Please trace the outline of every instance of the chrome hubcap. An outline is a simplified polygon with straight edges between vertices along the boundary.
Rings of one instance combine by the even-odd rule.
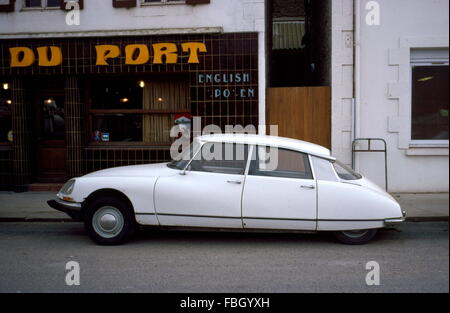
[[[104,229],[109,231],[113,229],[117,224],[117,220],[115,216],[111,214],[104,214],[100,219],[100,226]]]
[[[97,234],[104,238],[113,238],[122,231],[124,224],[124,219],[122,213],[117,208],[109,206],[105,206],[98,209],[94,215],[92,221],[92,225],[94,229]]]

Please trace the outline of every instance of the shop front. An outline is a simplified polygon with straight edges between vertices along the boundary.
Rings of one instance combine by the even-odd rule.
[[[257,33],[228,33],[222,34],[115,37],[0,40],[0,189],[27,190],[28,186],[35,183],[60,183],[69,178],[97,170],[117,166],[161,162],[170,160],[170,145],[175,139],[170,136],[171,127],[178,122],[188,123],[193,115],[201,118],[202,126],[214,124],[224,129],[226,125],[258,125],[258,37]]]

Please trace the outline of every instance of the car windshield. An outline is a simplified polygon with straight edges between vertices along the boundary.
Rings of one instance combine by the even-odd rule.
[[[350,181],[351,180],[358,180],[362,178],[362,175],[361,175],[342,163],[338,161],[336,161],[332,163],[337,174],[341,179]]]
[[[188,149],[187,149],[178,155],[174,160],[167,164],[169,168],[182,170],[186,168],[187,165],[192,158],[195,153],[200,147],[201,146],[197,143],[191,143],[191,144]]]

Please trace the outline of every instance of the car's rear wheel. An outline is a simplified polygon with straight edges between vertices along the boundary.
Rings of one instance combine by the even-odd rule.
[[[129,204],[125,200],[106,197],[95,199],[95,200],[90,203],[85,215],[85,227],[90,238],[95,242],[102,245],[115,245],[123,243],[130,239],[136,229],[136,224],[133,211]]]
[[[368,242],[373,239],[377,232],[377,229],[369,229],[367,230],[357,230],[345,231],[335,232],[334,234],[337,239],[341,242],[345,244],[355,245],[359,245],[364,244]]]

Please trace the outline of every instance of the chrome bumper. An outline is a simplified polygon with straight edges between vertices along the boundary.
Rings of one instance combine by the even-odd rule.
[[[384,221],[386,227],[393,226],[394,226],[405,221],[407,216],[407,215],[406,211],[402,211],[402,216],[401,218],[387,219],[386,218],[385,223]]]
[[[47,201],[47,204],[54,209],[65,213],[75,220],[80,221],[82,221],[82,206],[80,203],[68,202],[57,198],[52,200]]]

